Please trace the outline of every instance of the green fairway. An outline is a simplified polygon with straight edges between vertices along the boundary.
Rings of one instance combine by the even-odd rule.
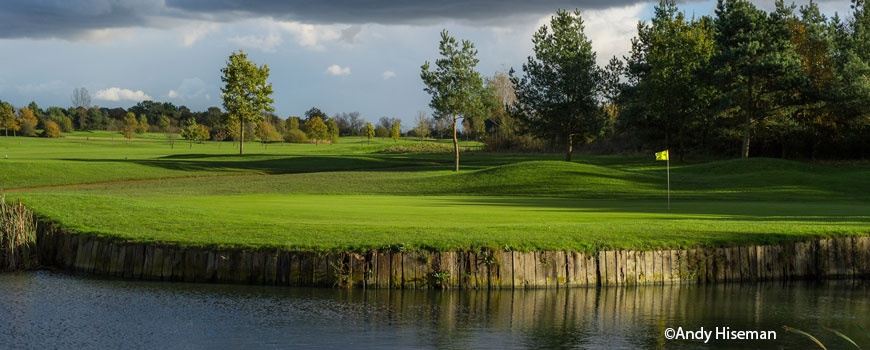
[[[91,141],[75,139],[0,138],[0,151],[11,153],[10,159],[3,160],[0,187],[17,188],[114,182],[118,183],[11,191],[6,197],[20,198],[41,215],[75,231],[133,240],[171,242],[189,245],[232,245],[324,250],[337,249],[421,248],[442,250],[487,247],[503,249],[564,249],[592,251],[602,248],[652,248],[728,244],[770,243],[826,236],[870,234],[870,165],[865,163],[815,164],[773,159],[733,160],[671,164],[672,209],[667,212],[664,164],[644,157],[580,156],[571,163],[557,161],[559,155],[511,154],[475,152],[463,153],[463,172],[450,172],[451,154],[386,154],[378,151],[396,144],[392,141],[344,138],[336,145],[291,144],[245,145],[252,154],[238,157],[230,142],[187,145],[179,141],[172,150],[165,141]],[[409,139],[397,143],[407,145],[417,142]]]

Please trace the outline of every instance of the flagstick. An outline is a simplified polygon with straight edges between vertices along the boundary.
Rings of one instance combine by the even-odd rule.
[[[668,153],[667,162],[667,204],[668,212],[670,209],[670,190],[669,171],[669,155]]]

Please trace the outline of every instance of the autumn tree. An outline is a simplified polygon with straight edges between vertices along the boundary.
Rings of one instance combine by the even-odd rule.
[[[326,124],[327,128],[327,137],[328,137],[332,144],[337,143],[337,142],[339,138],[339,129],[336,123],[335,118],[331,118],[329,119],[328,119]]]
[[[401,122],[399,121],[395,121],[397,122],[394,122],[390,129],[390,137],[395,141],[393,142],[397,142],[400,136],[401,132]]]
[[[9,130],[17,127],[16,117],[14,113],[14,109],[12,105],[8,103],[0,101],[0,127],[3,127],[4,129],[5,136],[9,136]]]
[[[120,129],[120,133],[129,141],[137,131],[139,128],[139,123],[134,113],[128,111],[124,119],[124,123]]]
[[[315,116],[305,122],[304,124],[307,136],[311,139],[315,141],[315,145],[321,141],[326,139],[328,135],[328,127],[319,116]]]
[[[240,50],[231,54],[226,63],[226,67],[221,69],[222,75],[221,80],[225,84],[221,89],[224,109],[226,110],[226,120],[238,123],[240,150],[240,155],[243,155],[244,138],[247,123],[256,123],[263,119],[262,112],[275,111],[271,104],[275,101],[270,97],[273,92],[271,83],[267,83],[270,71],[267,65],[258,66],[254,63],[248,60],[247,55]]]
[[[371,122],[366,122],[365,129],[364,133],[368,140],[368,143],[370,143],[372,138],[375,137],[375,129]]]
[[[474,115],[483,108],[480,96],[483,89],[483,80],[475,68],[479,61],[476,57],[477,53],[473,43],[467,40],[459,41],[448,34],[447,30],[442,30],[439,46],[440,58],[435,61],[435,70],[430,72],[430,64],[427,60],[421,67],[421,78],[426,86],[423,90],[431,95],[430,105],[436,112],[436,118],[450,118],[452,123],[455,161],[454,171],[459,171],[459,150],[457,132],[457,122],[460,118],[467,118]]]

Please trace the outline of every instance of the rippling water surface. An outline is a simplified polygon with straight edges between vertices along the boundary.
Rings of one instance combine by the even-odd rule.
[[[830,327],[842,331],[864,348],[870,348],[870,335],[860,328],[870,330],[870,282],[839,281],[824,283],[777,283],[510,291],[455,291],[343,290],[150,282],[95,279],[48,271],[0,274],[0,348],[284,348],[293,347],[326,348],[533,348],[537,349],[564,348],[618,349],[655,348],[680,349],[709,348],[773,349],[812,348],[816,345],[804,336],[782,330],[785,324],[812,333],[831,349],[853,346],[822,327]],[[776,341],[739,341],[715,339],[706,344],[701,341],[664,339],[665,329],[682,327],[686,330],[709,329],[719,326],[737,330],[776,330]]]

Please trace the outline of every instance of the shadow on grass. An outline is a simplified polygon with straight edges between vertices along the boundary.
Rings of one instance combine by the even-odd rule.
[[[280,174],[331,171],[339,171],[404,167],[409,171],[415,171],[415,165],[432,165],[432,163],[403,157],[363,156],[356,157],[348,156],[286,156],[278,157],[253,154],[248,156],[234,158],[224,155],[192,154],[194,155],[173,156],[154,159],[99,159],[69,158],[61,160],[68,161],[91,163],[128,163],[179,171],[201,171],[222,172],[255,171],[270,174]]]

